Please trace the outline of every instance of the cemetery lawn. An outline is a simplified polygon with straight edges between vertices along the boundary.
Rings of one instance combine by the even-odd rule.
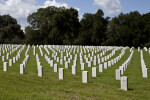
[[[124,56],[122,57],[120,61],[115,64],[107,69],[106,70],[105,68],[103,73],[98,72],[98,76],[96,78],[90,77],[92,76],[91,72],[91,68],[87,67],[87,64],[85,64],[85,68],[88,72],[89,79],[87,84],[83,83],[82,82],[82,72],[80,68],[79,60],[78,60],[77,64],[77,75],[72,75],[71,71],[72,61],[69,65],[69,69],[64,69],[64,76],[64,80],[59,80],[58,77],[58,73],[53,72],[53,67],[50,67],[48,63],[45,59],[43,55],[42,57],[39,50],[36,46],[36,51],[39,55],[40,60],[43,67],[43,77],[38,77],[37,70],[36,58],[33,54],[33,48],[31,47],[29,51],[29,61],[25,69],[25,74],[21,75],[19,74],[20,66],[25,57],[25,53],[27,49],[27,47],[22,51],[21,55],[21,59],[18,61],[11,67],[8,66],[8,70],[7,72],[3,72],[3,68],[2,57],[0,57],[0,100],[146,100],[150,99],[150,78],[146,78],[148,79],[142,78],[142,74],[140,58],[140,51],[139,53],[137,49],[134,49],[134,54],[130,64],[125,72],[123,76],[127,76],[128,78],[128,86],[129,90],[127,91],[120,90],[120,81],[116,80],[115,79],[115,70],[125,62],[129,56],[130,54],[130,49],[127,49]],[[150,69],[150,55],[144,50],[143,49],[143,54],[145,62],[147,66],[147,68]],[[111,58],[113,58],[117,57],[121,52],[121,48],[120,50],[116,51],[116,54]],[[17,50],[9,57],[11,58],[17,54]],[[50,49],[47,49],[51,52],[49,57],[52,58],[52,53]],[[58,63],[59,68],[63,67],[64,68],[64,63],[63,66]],[[44,55],[46,54],[46,51],[42,48]],[[110,53],[111,53],[111,51],[106,53],[106,55]],[[150,75],[150,71],[148,69],[148,74]],[[80,58],[78,54],[78,59]],[[60,56],[60,54],[57,55]]]

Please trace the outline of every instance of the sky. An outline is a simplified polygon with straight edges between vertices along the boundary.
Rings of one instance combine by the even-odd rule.
[[[112,18],[119,15],[121,12],[124,13],[128,13],[132,11],[137,11],[142,14],[150,12],[150,8],[149,3],[150,5],[150,0],[0,0],[0,15],[9,14],[13,17],[16,18],[18,22],[21,26],[24,31],[25,26],[27,26],[28,25],[27,20],[27,16],[32,13],[37,11],[38,8],[44,8],[48,6],[54,6],[59,7],[63,6],[67,8],[73,7],[79,11],[79,19],[81,19],[84,13],[95,13],[98,9],[102,9],[105,17],[108,16]]]

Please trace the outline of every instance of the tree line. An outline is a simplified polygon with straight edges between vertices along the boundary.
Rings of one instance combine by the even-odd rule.
[[[141,14],[137,11],[132,12],[125,14],[121,13],[117,16],[113,18],[108,17],[104,17],[104,12],[100,9],[98,9],[96,13],[92,14],[93,13],[86,13],[84,14],[82,19],[80,21],[78,17],[78,12],[76,9],[72,8],[66,9],[68,8],[60,7],[59,8],[52,6],[50,6],[46,8],[40,8],[35,12],[29,15],[27,19],[28,24],[30,25],[25,28],[25,32],[22,31],[20,26],[17,22],[16,19],[13,18],[9,15],[4,15],[0,16],[0,44],[5,43],[16,43],[37,44],[42,44],[63,45],[92,45],[113,46],[127,46],[142,47],[147,46],[145,47],[150,47],[150,13],[142,14]]]

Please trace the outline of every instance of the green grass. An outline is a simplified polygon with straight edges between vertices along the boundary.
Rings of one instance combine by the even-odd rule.
[[[40,55],[40,51],[36,46],[36,53],[38,53],[40,58],[41,64],[43,67],[43,77],[38,77],[36,61],[36,57],[33,54],[33,48],[31,47],[29,51],[29,61],[25,69],[25,74],[21,75],[19,73],[19,67],[25,57],[25,51],[27,50],[27,46],[22,52],[21,55],[21,59],[14,64],[13,63],[13,67],[8,67],[8,72],[3,72],[3,66],[1,56],[0,59],[0,100],[121,100],[119,99],[126,100],[146,100],[150,99],[150,79],[148,78],[149,79],[142,78],[142,73],[140,59],[140,54],[137,50],[137,49],[134,50],[134,54],[131,62],[126,71],[125,71],[123,76],[127,76],[128,78],[129,86],[129,90],[127,91],[120,90],[120,81],[115,80],[115,69],[119,68],[120,65],[126,61],[130,54],[129,49],[127,49],[125,54],[121,59],[121,60],[112,66],[107,69],[105,69],[103,73],[98,73],[98,77],[94,78],[92,77],[91,72],[92,68],[88,68],[86,63],[85,65],[86,69],[89,73],[89,81],[87,84],[83,84],[82,81],[82,72],[80,69],[79,59],[79,55],[78,54],[77,69],[77,75],[72,75],[71,71],[71,67],[73,63],[73,60],[69,65],[69,69],[64,69],[64,80],[59,80],[58,77],[58,73],[53,72],[53,67],[50,67],[47,61],[45,60],[44,55],[47,54],[43,47],[42,50],[44,54],[43,56]],[[150,55],[146,52],[143,50],[144,59],[146,64],[149,69],[150,67]],[[121,49],[115,52],[117,53],[111,58],[113,58],[117,57],[121,52]],[[64,62],[62,66],[58,63],[57,63],[59,68],[64,68],[65,63]],[[52,52],[49,48],[50,54],[49,56],[52,60]],[[16,56],[17,51],[12,54],[11,59],[15,54]],[[111,51],[109,51],[105,54],[107,55],[111,53]],[[74,57],[73,51],[72,53],[73,57]],[[60,56],[60,53],[58,53],[58,56]],[[94,66],[92,65],[92,67],[96,67]],[[56,61],[53,62],[56,63]],[[65,57],[65,52],[64,55]]]

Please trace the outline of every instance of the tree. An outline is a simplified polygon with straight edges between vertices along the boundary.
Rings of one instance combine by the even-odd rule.
[[[104,14],[102,10],[99,9],[95,14],[93,14],[87,13],[83,15],[83,17],[80,22],[81,25],[80,32],[77,42],[80,44],[89,45],[101,45],[104,40],[105,42],[105,31],[107,30],[107,26],[109,18],[108,17],[104,18]]]
[[[8,44],[13,43],[18,43],[16,44],[21,43],[23,43],[24,35],[23,31],[21,30],[21,26],[18,24],[17,23],[16,19],[12,17],[9,15],[3,15],[1,16],[0,14],[0,44],[10,43]]]
[[[109,45],[122,46],[131,46],[129,47],[133,46],[137,47],[141,44],[141,40],[140,38],[142,35],[142,30],[140,26],[141,14],[139,12],[135,11],[133,12],[128,13],[130,14],[125,14],[121,13],[118,17],[114,17],[109,23],[108,28],[106,33],[107,35],[107,39],[105,43],[105,45]]]
[[[80,24],[78,18],[78,12],[77,10],[73,8],[67,9],[63,7],[58,8],[53,6],[52,6],[45,8],[41,8],[37,10],[38,11],[28,16],[28,23],[31,24],[27,27],[26,28],[26,33],[27,37],[26,39],[27,43],[31,43],[32,44],[35,37],[33,36],[37,33],[34,32],[37,32],[38,36],[37,38],[39,39],[41,45],[42,44],[73,44],[74,41],[77,36],[78,36]],[[37,41],[38,42],[33,42],[36,44],[40,43]],[[38,38],[39,37],[41,38]]]

